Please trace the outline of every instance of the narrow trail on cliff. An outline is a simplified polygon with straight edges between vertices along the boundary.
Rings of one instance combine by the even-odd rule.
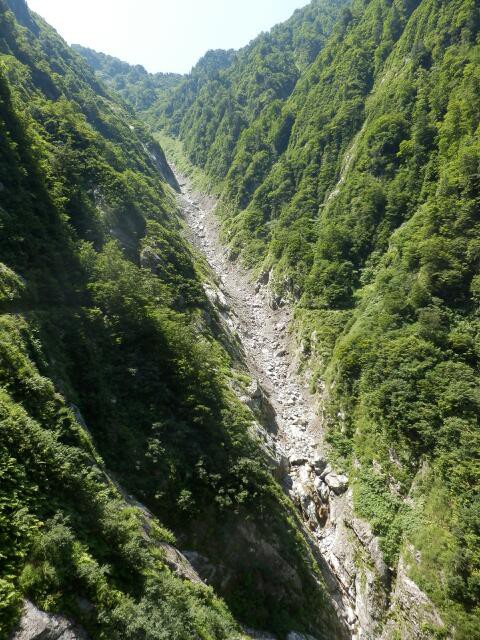
[[[348,574],[330,549],[335,533],[335,520],[331,513],[332,502],[346,491],[348,481],[346,477],[334,473],[323,454],[321,422],[316,410],[316,399],[309,391],[307,382],[299,375],[295,347],[288,330],[293,313],[286,305],[276,309],[270,307],[266,284],[252,283],[250,274],[240,264],[229,259],[227,250],[220,240],[219,222],[214,212],[216,204],[215,198],[196,192],[187,178],[174,169],[181,190],[178,199],[182,215],[187,225],[187,234],[191,243],[203,254],[217,278],[220,291],[224,298],[232,331],[239,337],[250,373],[265,393],[274,413],[270,430],[276,450],[285,460],[285,488],[298,508],[305,526],[304,531],[321,570],[330,593],[332,604],[348,630],[345,637],[358,638],[358,622]]]

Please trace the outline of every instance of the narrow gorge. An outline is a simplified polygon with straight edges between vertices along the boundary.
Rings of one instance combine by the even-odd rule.
[[[178,202],[188,238],[206,258],[216,278],[216,286],[205,285],[207,294],[225,322],[225,329],[239,339],[252,380],[245,394],[239,391],[239,398],[263,417],[262,424],[255,423],[256,431],[272,461],[276,476],[298,509],[304,524],[303,534],[310,543],[330,596],[332,606],[344,625],[346,637],[356,640],[379,638],[390,640],[395,629],[401,628],[407,637],[423,637],[424,620],[429,620],[433,629],[444,625],[433,603],[407,576],[402,565],[393,574],[384,561],[379,542],[368,523],[354,515],[352,495],[347,476],[335,470],[328,461],[328,449],[322,429],[322,396],[310,390],[311,371],[305,370],[302,346],[295,339],[292,328],[292,312],[287,301],[277,298],[269,288],[269,273],[263,273],[257,280],[236,261],[232,260],[228,248],[221,242],[220,221],[215,214],[216,197],[196,191],[188,177],[174,170],[179,186]]]
[[[128,45],[140,26],[134,61],[145,43],[157,73],[64,39],[40,14],[43,0],[0,0],[0,640],[480,640],[480,2],[469,0],[296,0],[294,14],[238,49],[211,49],[186,74],[163,69],[161,31],[181,4],[105,0],[90,11],[85,0],[69,0],[66,21],[77,11],[106,47],[128,13]],[[181,54],[193,44],[185,35],[186,20],[201,36],[217,17],[232,26],[232,6],[253,29],[261,13],[241,4],[212,2],[184,0],[189,9],[178,19]],[[48,16],[57,24],[63,3]]]

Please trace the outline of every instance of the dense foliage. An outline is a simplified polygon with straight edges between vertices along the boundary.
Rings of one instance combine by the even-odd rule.
[[[331,27],[321,27],[323,14],[329,26],[340,7],[315,1],[291,21],[256,40],[246,49],[206,68],[210,53],[158,109],[145,117],[181,139],[187,157],[214,179],[221,197],[223,228],[233,256],[238,255],[258,273],[268,272],[278,300],[284,297],[296,303],[296,329],[317,377],[325,386],[325,414],[333,455],[352,474],[357,512],[372,522],[393,572],[401,553],[413,578],[430,595],[455,638],[479,638],[480,621],[480,527],[478,489],[480,475],[479,392],[479,244],[480,8],[475,0],[356,0],[341,10],[330,37],[323,36]],[[314,44],[309,56],[294,44],[301,35]]]
[[[20,0],[0,0],[0,500],[0,637],[6,637],[19,615],[23,597],[28,597],[44,610],[68,613],[85,626],[91,638],[207,640],[242,637],[232,613],[243,622],[283,633],[294,628],[336,634],[306,543],[299,534],[293,510],[272,477],[262,449],[251,429],[254,415],[236,400],[232,390],[245,376],[229,347],[215,309],[210,305],[202,284],[207,272],[182,238],[168,181],[176,185],[160,147],[128,109],[96,77],[87,64]],[[208,588],[180,580],[167,566],[164,543],[174,540],[155,518],[174,530],[182,545],[204,554],[223,571],[216,582],[229,608]],[[150,517],[129,497],[132,493],[153,511]],[[238,553],[248,542],[249,554]]]
[[[170,73],[161,73],[149,74],[142,65],[132,66],[114,57],[89,49],[78,44],[73,44],[72,48],[81,55],[96,72],[99,78],[118,93],[133,110],[138,113],[149,109],[152,105],[160,103],[170,90],[179,85],[183,78],[182,74]]]
[[[282,102],[290,95],[302,71],[314,60],[326,41],[340,10],[347,0],[317,0],[298,11],[286,22],[261,35],[240,51],[209,51],[195,66],[190,74],[159,95],[157,100],[141,109],[143,118],[156,130],[162,125],[172,135],[181,137],[189,159],[205,168],[210,175],[217,179],[223,178],[229,169],[239,138],[244,129],[263,117],[270,121],[277,116]],[[78,50],[99,72],[100,77],[110,77],[117,86],[124,81],[128,87],[129,74],[134,73],[135,67],[125,73],[120,81],[111,72],[108,62],[103,55],[84,49]],[[142,98],[132,100],[122,86],[122,94],[132,106],[141,104]],[[156,76],[150,76],[151,82],[155,82]],[[279,130],[279,145],[283,135]]]

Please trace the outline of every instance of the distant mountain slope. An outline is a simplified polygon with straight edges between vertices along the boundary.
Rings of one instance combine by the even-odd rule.
[[[342,7],[347,4],[347,0],[316,0],[304,8],[296,11],[291,19],[260,35],[240,51],[209,51],[186,77],[159,96],[158,102],[142,106],[143,116],[155,129],[163,125],[170,134],[181,135],[190,159],[205,168],[214,178],[224,178],[232,161],[236,145],[243,130],[265,113],[273,117],[279,110],[279,106],[291,93],[302,71],[314,60],[330,33]],[[135,68],[125,69],[121,77],[97,56],[92,66],[99,71],[100,77],[109,78],[113,85],[129,84],[129,76],[136,73]],[[91,62],[92,53],[80,48],[78,52]],[[149,82],[155,83],[156,76],[149,75]],[[125,97],[126,93],[122,85],[120,93]],[[150,103],[150,94],[147,90],[147,102]]]
[[[340,12],[341,7],[347,4],[346,0],[316,0],[304,8],[297,10],[289,20],[260,35],[244,48],[237,52],[230,52],[228,60],[219,67],[206,64],[215,52],[210,52],[196,66],[183,82],[171,92],[171,96],[164,105],[152,106],[146,119],[154,127],[162,125],[169,134],[182,137],[186,152],[192,161],[202,167],[214,178],[221,179],[226,175],[234,156],[236,146],[243,131],[262,117],[275,117],[282,103],[292,92],[303,70],[314,60],[326,41]]]
[[[204,73],[202,60],[159,110],[152,109],[144,116],[150,124],[180,138],[188,158],[217,182],[224,233],[233,258],[238,256],[270,285],[274,305],[288,300],[296,305],[296,330],[320,391],[333,458],[352,475],[357,513],[371,521],[394,579],[406,573],[434,600],[446,625],[445,637],[479,638],[480,622],[479,435],[479,237],[480,8],[474,0],[355,0],[348,6],[315,2],[296,16],[295,34],[312,25],[306,16],[315,14],[312,56],[296,57],[295,39],[281,39],[285,26],[259,38],[220,67]],[[401,602],[391,632],[403,634]],[[322,14],[330,25],[338,18],[329,38],[322,35]],[[426,627],[425,639],[438,632]]]
[[[147,72],[143,66],[139,65],[132,66],[116,58],[82,46],[75,43],[72,48],[81,55],[96,72],[98,77],[117,93],[137,112],[143,111],[162,100],[166,92],[170,91],[180,84],[184,76],[176,73],[160,73],[152,74]]]
[[[318,637],[343,637],[303,539],[298,533],[295,511],[271,475],[271,462],[251,428],[256,416],[237,400],[232,390],[249,382],[216,310],[204,292],[209,273],[183,239],[173,194],[167,183],[177,184],[161,150],[142,123],[73,50],[21,0],[0,1],[0,637],[8,638],[26,597],[46,612],[67,614],[83,626],[91,639],[191,640],[244,638],[238,620],[283,634],[292,629],[314,632]],[[170,533],[157,520],[175,530],[184,545],[206,556],[218,570],[217,591],[182,579]],[[235,551],[249,546],[248,558]]]

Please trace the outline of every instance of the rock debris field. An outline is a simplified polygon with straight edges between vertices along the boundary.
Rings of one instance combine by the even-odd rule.
[[[188,179],[176,173],[181,189],[178,199],[184,219],[187,224],[189,240],[204,255],[218,280],[219,289],[205,288],[215,307],[222,309],[232,332],[237,334],[242,344],[255,389],[260,385],[274,411],[275,431],[272,443],[285,471],[284,485],[299,509],[310,539],[327,564],[322,569],[330,574],[330,587],[333,603],[354,638],[362,637],[356,634],[357,618],[355,611],[355,582],[352,574],[339,558],[336,549],[339,534],[335,510],[344,512],[344,500],[336,500],[348,490],[348,477],[335,473],[320,454],[322,448],[321,421],[315,410],[315,398],[309,391],[307,385],[297,372],[296,360],[288,329],[293,314],[287,306],[272,309],[269,303],[269,294],[265,284],[252,283],[250,275],[236,262],[231,262],[219,236],[219,223],[214,212],[216,202],[214,198],[197,193],[192,188]]]

